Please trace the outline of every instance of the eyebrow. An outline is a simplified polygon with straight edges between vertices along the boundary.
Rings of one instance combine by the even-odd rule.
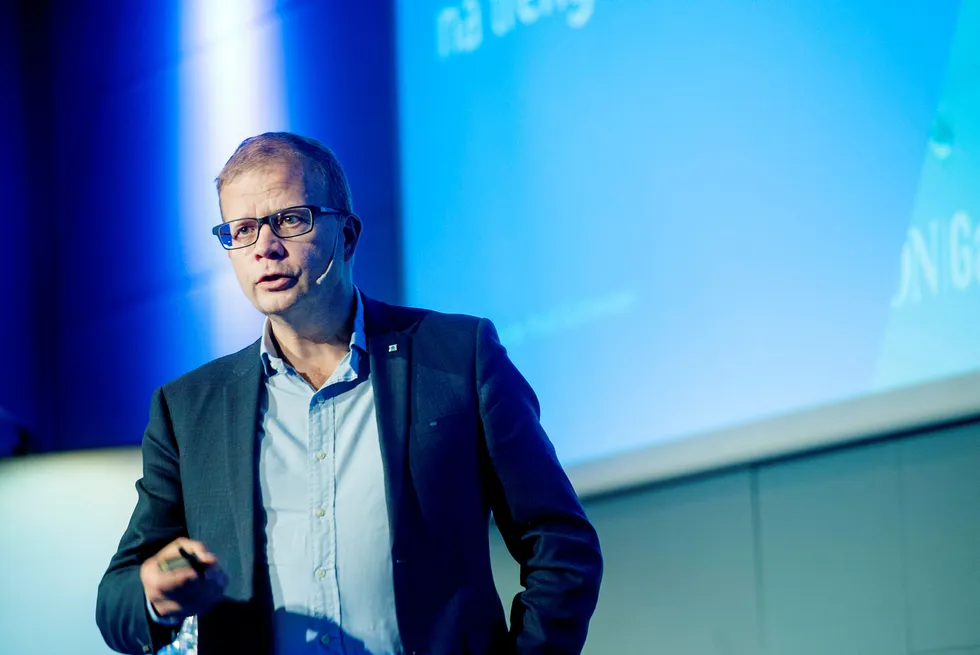
[[[248,219],[257,220],[270,217],[283,211],[290,209],[302,207],[309,207],[310,205],[301,205],[288,205],[263,216],[244,216],[226,220],[223,219],[223,222],[230,222],[236,220],[241,220]]]

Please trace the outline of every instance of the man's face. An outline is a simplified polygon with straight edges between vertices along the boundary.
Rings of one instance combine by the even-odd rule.
[[[327,214],[314,217],[314,228],[310,233],[287,239],[278,238],[267,224],[261,226],[257,242],[249,247],[227,251],[236,275],[245,295],[262,314],[283,316],[294,313],[314,302],[319,291],[317,281],[327,269],[335,249],[339,254],[333,267],[343,267],[343,235],[337,236],[344,222],[335,216]],[[295,165],[273,163],[254,170],[246,171],[225,184],[219,198],[223,220],[264,217],[289,207],[312,204],[323,204],[321,194],[307,187],[302,170]],[[331,276],[341,271],[331,271]]]

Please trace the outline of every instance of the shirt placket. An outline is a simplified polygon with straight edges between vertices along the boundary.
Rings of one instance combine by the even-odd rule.
[[[341,624],[341,614],[337,566],[336,529],[336,436],[336,402],[322,389],[311,401],[310,422],[312,475],[310,482],[311,534],[315,536],[313,540],[315,591],[315,609],[340,628]],[[340,633],[322,636],[321,643],[336,643]]]
[[[336,503],[337,476],[336,461],[337,435],[339,416],[334,384],[339,381],[349,381],[357,378],[356,371],[350,370],[349,361],[341,362],[338,378],[310,396],[308,417],[308,506],[312,582],[309,604],[312,615],[323,618],[335,627],[325,631],[316,638],[322,647],[331,652],[342,647],[342,613],[337,562]]]

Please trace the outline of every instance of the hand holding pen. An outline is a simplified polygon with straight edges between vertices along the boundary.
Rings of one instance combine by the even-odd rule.
[[[173,541],[141,565],[140,576],[147,599],[158,616],[169,621],[204,612],[220,600],[228,583],[228,576],[221,568],[216,557],[200,542],[181,537]]]

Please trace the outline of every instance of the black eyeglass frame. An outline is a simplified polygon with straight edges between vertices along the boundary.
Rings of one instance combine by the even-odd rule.
[[[326,214],[345,217],[355,215],[349,211],[329,207],[312,205],[298,205],[284,208],[267,216],[259,218],[253,218],[245,217],[222,222],[212,228],[212,232],[216,237],[224,250],[232,250],[244,248],[254,245],[258,240],[259,232],[263,224],[267,224],[272,232],[279,238],[286,239],[302,236],[311,233],[314,228],[317,216]],[[241,220],[255,221],[256,225],[255,240],[248,244],[237,246],[226,246],[220,233],[221,229],[229,226]],[[297,234],[283,235],[277,231],[275,219],[287,212],[293,211],[303,209],[310,211],[310,226],[308,230]]]

